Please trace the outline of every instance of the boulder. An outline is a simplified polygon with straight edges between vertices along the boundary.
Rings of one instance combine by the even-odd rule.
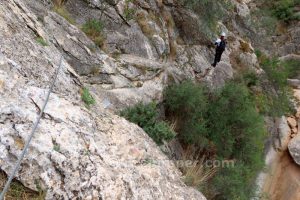
[[[289,79],[287,80],[289,85],[294,88],[299,89],[300,89],[300,80],[298,79]]]
[[[244,68],[252,69],[253,70],[257,69],[259,65],[258,62],[257,57],[254,53],[250,53],[249,52],[245,53],[240,53],[238,57],[239,61],[239,65]]]
[[[281,118],[276,118],[274,126],[275,126],[274,130],[272,134],[273,142],[273,147],[282,151],[286,150],[291,136],[291,130],[288,124],[286,117],[282,116]]]
[[[240,3],[236,3],[236,11],[238,15],[239,16],[243,18],[245,18],[250,15],[250,10],[246,3],[242,2]],[[238,1],[233,1],[236,2]]]
[[[135,22],[131,22],[131,26],[127,28],[123,31],[119,31],[123,29],[113,30],[111,30],[108,35],[107,33],[106,42],[107,42],[109,51],[113,53],[114,49],[118,49],[122,52],[120,53],[131,54],[150,59],[157,59],[158,55],[155,48],[151,43],[149,39],[144,35],[141,29],[137,23]]]
[[[152,40],[156,49],[157,52],[160,57],[162,55],[167,51],[165,41],[158,35],[153,35]]]
[[[289,152],[296,164],[300,165],[300,135],[298,134],[289,142],[288,147]]]
[[[213,89],[215,88],[219,88],[225,85],[226,80],[233,78],[233,70],[231,65],[222,61],[220,62],[219,62],[215,68],[211,69],[211,70],[204,80],[208,85],[209,87]]]

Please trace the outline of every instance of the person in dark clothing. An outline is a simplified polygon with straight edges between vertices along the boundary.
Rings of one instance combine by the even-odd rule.
[[[217,39],[215,43],[216,47],[216,50],[214,62],[212,65],[214,67],[216,67],[217,63],[220,62],[222,54],[225,50],[226,46],[226,42],[225,38],[226,34],[223,32],[220,37],[220,39]]]

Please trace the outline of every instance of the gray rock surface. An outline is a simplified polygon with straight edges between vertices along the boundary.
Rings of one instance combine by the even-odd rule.
[[[231,66],[226,63],[221,61],[215,68],[211,69],[208,75],[204,79],[211,88],[218,88],[224,86],[226,80],[232,79],[233,77],[233,70]]]
[[[288,83],[291,87],[296,88],[298,88],[299,90],[300,86],[300,80],[298,79],[288,79]]]
[[[288,124],[287,118],[283,116],[284,117],[279,118],[277,122],[278,128],[279,140],[280,144],[278,144],[278,147],[283,151],[287,149],[288,144],[290,140],[291,130]]]
[[[99,73],[110,74],[112,84],[117,88],[128,87],[126,78],[117,73],[118,64],[98,49],[94,52],[89,51],[88,46],[92,42],[77,28],[67,23],[63,18],[52,12],[48,11],[43,23],[38,20],[36,16],[27,5],[28,1],[14,0],[8,0],[0,3],[0,140],[0,169],[9,174],[15,162],[22,149],[34,122],[42,106],[48,86],[57,67],[60,57],[64,55],[63,65],[46,109],[28,152],[23,161],[19,172],[16,176],[26,187],[36,190],[39,184],[46,192],[46,199],[196,199],[206,199],[199,191],[188,187],[182,182],[180,173],[175,166],[160,150],[141,128],[103,109],[109,103],[105,100],[102,106],[100,101],[89,110],[84,105],[80,98],[80,89],[86,77],[80,77],[78,73],[85,75],[86,71],[95,64],[99,65]],[[48,46],[43,46],[35,40],[38,36],[47,41]],[[95,91],[91,90],[96,99]]]
[[[298,20],[296,20],[283,27],[284,33],[279,33],[276,37],[275,35],[273,39],[275,43],[277,48],[272,51],[280,56],[285,56],[289,54],[295,54],[299,56],[300,52],[300,45],[299,47],[300,41],[300,27],[299,29],[300,21]]]
[[[289,152],[296,164],[300,165],[300,135],[298,134],[289,142],[288,147]]]
[[[235,67],[231,60],[231,54],[241,55],[245,65],[256,66],[256,57],[253,52],[242,54],[239,48],[239,35],[230,41],[220,63],[211,73],[206,74],[214,55],[214,49],[211,45],[211,39],[201,31],[201,19],[191,11],[177,8],[172,0],[163,1],[143,0],[129,2],[122,0],[111,0],[107,1],[91,0],[86,1],[78,0],[67,1],[65,7],[74,21],[74,26],[52,10],[50,0],[7,0],[0,3],[0,134],[0,168],[8,174],[21,151],[33,123],[42,105],[47,89],[61,56],[64,58],[63,66],[43,118],[27,155],[16,177],[27,187],[37,191],[37,183],[47,190],[47,199],[187,199],[206,199],[199,191],[188,187],[182,182],[180,173],[176,167],[158,148],[142,129],[112,113],[140,102],[161,101],[164,87],[188,79],[192,79],[204,82],[211,88],[221,87],[229,79],[233,77]],[[104,25],[103,33],[105,40],[103,47],[99,48],[79,29],[90,18],[101,20]],[[96,100],[96,104],[90,110],[85,107],[80,95],[82,87],[87,87]],[[128,8],[133,9],[134,17],[130,19],[125,16]],[[37,39],[46,41],[47,46],[40,44]],[[233,35],[222,23],[221,28]],[[246,12],[245,8],[241,8],[241,16]]]

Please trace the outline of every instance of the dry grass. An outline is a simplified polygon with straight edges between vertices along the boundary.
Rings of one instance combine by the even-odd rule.
[[[187,185],[194,187],[199,188],[205,184],[213,177],[217,170],[217,168],[215,167],[210,167],[206,166],[204,162],[204,158],[199,158],[199,157],[193,147],[192,148],[191,146],[187,148],[183,154],[181,166],[179,167],[183,173],[184,177],[184,180]],[[184,164],[182,166],[182,163],[186,163]]]
[[[84,33],[92,40],[93,40],[96,45],[100,47],[104,47],[103,46],[105,42],[105,38],[106,39],[103,33],[104,25],[102,21],[94,19],[89,19],[81,28]]]
[[[66,0],[52,0],[53,3],[55,7],[61,7],[68,1]]]
[[[250,48],[250,44],[244,41],[240,40],[239,43],[240,41],[240,49],[245,53],[249,53],[247,52],[252,53],[253,53],[253,51],[251,47]]]
[[[176,134],[176,130],[178,126],[179,118],[180,117],[174,117],[171,122],[170,126],[171,130],[173,130]]]
[[[162,13],[163,19],[166,23],[167,25],[167,29],[168,35],[170,39],[169,40],[170,52],[168,56],[169,60],[172,61],[177,57],[177,46],[175,42],[176,38],[174,38],[172,37],[175,25],[175,21],[174,23],[173,18],[170,12],[166,10],[162,10]]]
[[[144,13],[140,12],[141,13],[137,13],[137,21],[143,33],[149,38],[150,38],[155,34],[155,30],[151,29],[153,28],[149,26],[148,21],[149,21],[145,15]]]
[[[69,23],[74,24],[75,24],[75,20],[73,19],[71,15],[64,6],[55,6],[54,9],[54,11],[66,19]]]
[[[23,184],[16,180],[13,180],[8,191],[5,196],[5,200],[44,200],[45,198],[45,194],[43,191],[37,192],[31,190],[22,185]],[[6,174],[2,171],[0,169],[0,191],[3,189],[5,184],[7,180],[7,178]]]
[[[100,73],[100,67],[98,66],[92,66],[91,69],[91,74],[95,75],[99,75]]]
[[[288,28],[286,24],[287,23],[280,22],[278,23],[276,28],[278,33],[283,34],[287,34],[288,30]]]

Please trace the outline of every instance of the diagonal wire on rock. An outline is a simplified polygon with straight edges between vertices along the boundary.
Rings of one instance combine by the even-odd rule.
[[[54,78],[51,84],[49,89],[45,100],[42,108],[35,122],[32,130],[20,155],[6,183],[3,190],[2,191],[0,196],[0,200],[3,200],[5,196],[5,194],[9,188],[12,181],[18,171],[22,161],[27,151],[31,141],[37,128],[41,118],[42,118],[45,108],[49,100],[50,95],[53,89],[59,73],[60,69],[62,66],[63,56],[61,56],[59,66],[56,71],[54,75]]]

